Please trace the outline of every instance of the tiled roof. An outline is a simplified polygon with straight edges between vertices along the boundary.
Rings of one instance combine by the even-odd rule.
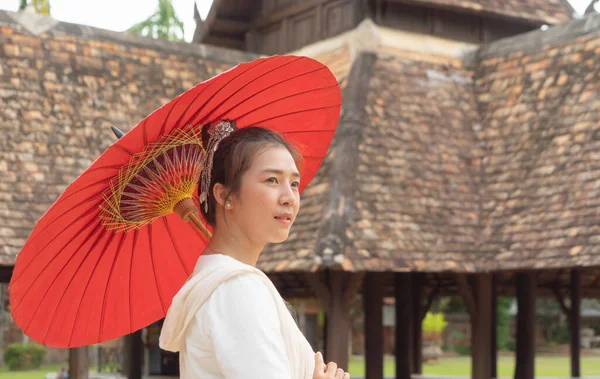
[[[278,248],[279,254],[287,260],[278,267],[284,268],[292,262],[303,241],[311,241],[303,248],[314,249],[316,261],[350,270],[397,271],[408,270],[473,272],[490,270],[590,266],[600,266],[600,132],[600,14],[565,25],[497,42],[481,49],[476,56],[464,61],[432,54],[382,49],[375,53],[363,53],[356,60],[348,78],[348,92],[344,96],[344,112],[330,152],[329,186],[320,181],[315,184],[324,200],[325,209],[310,207],[325,218],[318,231],[314,224],[308,235],[300,232]],[[352,180],[345,180],[346,185],[334,189],[335,176],[348,175],[346,160],[352,160],[358,157]],[[354,134],[347,130],[357,124],[361,125],[359,143],[353,145]],[[319,216],[306,211],[301,220],[319,220]]]
[[[480,254],[477,243],[479,198],[478,189],[478,159],[481,153],[476,147],[473,129],[479,122],[472,86],[472,73],[456,61],[439,62],[424,54],[412,54],[388,55],[381,53],[377,58],[370,83],[366,109],[370,122],[364,125],[358,151],[360,159],[357,181],[355,220],[347,230],[352,236],[352,262],[356,270],[447,270],[472,271]]]
[[[0,11],[0,126],[3,135],[0,144],[0,265],[13,265],[16,257],[36,222],[57,198],[61,192],[116,139],[109,128],[114,124],[126,131],[149,113],[170,99],[197,83],[231,67],[241,61],[255,59],[255,55],[206,46],[201,50],[195,45],[177,44],[77,25],[58,22],[36,15]],[[38,30],[49,20],[48,29]]]
[[[286,255],[288,263],[294,260],[294,252],[313,249],[318,261],[331,265],[340,264],[347,270],[443,270],[474,271],[476,259],[482,259],[477,249],[479,196],[477,189],[478,174],[477,157],[481,153],[476,147],[474,130],[478,117],[472,89],[472,72],[464,68],[461,62],[436,56],[405,51],[389,55],[384,53],[359,55],[348,78],[348,86],[344,98],[344,112],[322,174],[329,173],[330,183],[319,181],[314,185],[326,206],[324,210],[313,207],[304,210],[304,198],[299,221],[303,226],[309,218],[313,223],[308,235],[296,230],[287,242],[278,246],[279,254]],[[334,176],[348,175],[349,170],[353,175],[332,191]],[[358,136],[345,131],[359,123]],[[312,192],[307,199],[314,201]],[[352,137],[352,143],[343,140]],[[302,241],[311,241],[303,246]],[[311,210],[320,212],[312,215]]]
[[[264,271],[310,271],[322,266],[340,265],[345,270],[406,270],[470,272],[495,269],[600,265],[599,229],[600,221],[600,137],[600,14],[583,19],[552,28],[498,41],[463,59],[434,52],[379,47],[369,53],[341,47],[319,58],[329,63],[344,88],[344,107],[339,128],[322,169],[303,195],[302,210],[287,243],[269,246],[259,262]],[[5,137],[0,145],[0,265],[11,265],[35,222],[64,188],[114,139],[108,127],[113,123],[125,129],[180,91],[231,66],[242,54],[225,61],[220,51],[141,40],[120,40],[120,33],[93,37],[88,29],[76,38],[70,34],[75,26],[59,24],[51,31],[37,36],[7,22],[6,12],[0,12],[0,124]]]
[[[308,271],[316,269],[321,262],[315,259],[315,251],[319,248],[317,244],[318,240],[317,235],[324,226],[330,187],[331,168],[336,156],[333,148],[340,139],[336,134],[332,146],[319,171],[311,183],[305,190],[302,195],[301,209],[292,229],[289,239],[286,243],[267,246],[265,250],[261,255],[257,265],[266,272],[279,271]],[[350,68],[351,61],[347,47],[341,47],[314,57],[318,60],[329,67],[338,80],[343,91],[346,89]]]
[[[493,49],[483,50],[477,74],[477,93],[484,126],[478,133],[478,139],[486,153],[486,161],[483,167],[483,207],[480,220],[485,226],[483,251],[497,253],[496,259],[489,262],[489,268],[589,266],[600,264],[600,18],[597,14],[579,22],[597,26],[587,33],[554,43],[543,41],[534,46],[507,54]]]

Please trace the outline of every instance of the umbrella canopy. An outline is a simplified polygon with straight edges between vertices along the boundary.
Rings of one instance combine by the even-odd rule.
[[[102,342],[136,331],[164,317],[174,296],[190,275],[198,258],[208,241],[210,229],[200,233],[205,224],[196,208],[189,216],[197,222],[195,226],[185,221],[173,211],[184,200],[198,202],[196,192],[205,153],[201,137],[202,126],[225,120],[234,120],[236,127],[261,126],[277,131],[288,141],[297,146],[304,157],[302,190],[315,175],[326,153],[337,126],[341,105],[340,86],[327,67],[309,57],[275,56],[241,64],[192,88],[152,113],[117,141],[74,181],[39,220],[17,258],[9,289],[11,312],[16,324],[31,338],[45,345],[57,347],[74,347]]]

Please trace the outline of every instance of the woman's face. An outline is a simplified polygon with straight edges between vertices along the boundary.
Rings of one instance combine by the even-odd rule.
[[[254,157],[251,166],[244,174],[242,178],[239,193],[231,197],[232,208],[226,211],[227,215],[227,222],[235,221],[248,238],[257,243],[277,243],[285,241],[298,212],[300,204],[299,186],[300,182],[300,175],[293,158],[287,149],[281,145],[260,150]]]

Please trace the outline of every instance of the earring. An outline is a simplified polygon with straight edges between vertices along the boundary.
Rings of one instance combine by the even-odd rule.
[[[231,203],[226,203],[225,207],[228,209],[232,208],[231,207]]]

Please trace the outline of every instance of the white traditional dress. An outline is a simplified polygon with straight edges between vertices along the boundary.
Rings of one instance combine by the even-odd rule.
[[[182,379],[284,379],[312,379],[314,368],[314,353],[310,345],[297,326],[284,301],[271,281],[262,271],[226,255],[216,254],[201,256],[198,260],[194,272],[174,298],[166,317],[160,336],[160,348],[180,353],[180,375]]]

